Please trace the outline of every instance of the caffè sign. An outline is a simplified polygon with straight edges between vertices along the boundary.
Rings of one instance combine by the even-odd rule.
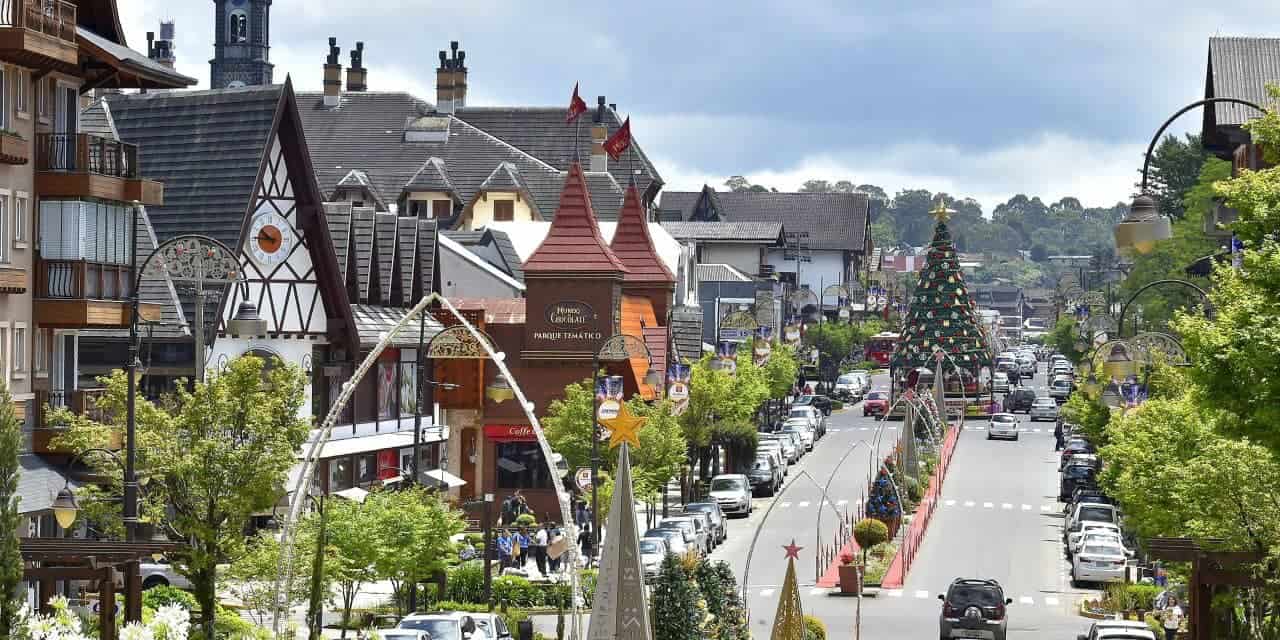
[[[574,328],[586,326],[595,322],[596,315],[592,307],[585,302],[577,301],[560,301],[549,306],[546,310],[546,320],[550,325],[560,328]]]

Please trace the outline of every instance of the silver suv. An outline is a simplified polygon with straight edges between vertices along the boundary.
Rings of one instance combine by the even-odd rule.
[[[426,632],[432,640],[498,640],[493,636],[489,635],[477,621],[473,614],[461,612],[434,612],[432,613],[417,613],[407,616],[399,622],[396,629],[404,629],[422,631]]]

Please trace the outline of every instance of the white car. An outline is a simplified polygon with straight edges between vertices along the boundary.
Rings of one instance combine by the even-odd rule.
[[[1032,376],[1036,373],[1037,367],[1034,356],[1023,354],[1018,357],[1017,362],[1021,376]]]
[[[710,497],[717,501],[725,514],[735,514],[749,515],[753,512],[752,496],[748,477],[742,474],[724,474],[713,477],[710,484]]]
[[[788,464],[793,464],[799,461],[800,455],[800,448],[796,447],[795,442],[788,434],[777,432],[764,437],[767,439],[778,443],[781,449],[783,456]]]
[[[662,538],[645,537],[640,539],[639,544],[642,565],[646,581],[650,581],[656,578],[660,572],[662,561],[668,553],[668,546],[666,540]]]
[[[788,474],[787,460],[782,448],[781,444],[776,441],[761,438],[758,445],[757,450],[758,455],[763,455],[768,456],[774,466],[781,469],[784,476]]]
[[[1097,582],[1102,583],[1121,582],[1125,581],[1125,569],[1127,558],[1124,548],[1117,544],[1098,543],[1085,545],[1073,556],[1071,577],[1072,587],[1079,587],[1082,582]]]
[[[868,372],[862,371],[856,371],[843,374],[838,377],[835,384],[835,391],[838,396],[843,391],[856,398],[861,398],[870,387],[870,376]]]
[[[139,564],[139,571],[142,582],[142,588],[146,590],[159,586],[170,586],[181,589],[192,590],[192,585],[186,577],[180,574],[168,562],[145,562]]]
[[[987,433],[987,439],[990,440],[998,437],[1011,439],[1017,441],[1019,437],[1017,417],[1010,413],[998,413],[991,416],[988,424]]]
[[[1058,417],[1058,405],[1055,399],[1048,397],[1037,397],[1033,402],[1029,412],[1030,421],[1034,422],[1040,420],[1056,421]]]
[[[1010,384],[1008,376],[1005,372],[996,372],[992,378],[991,387],[993,392],[1008,393],[1010,389]]]
[[[1063,540],[1069,544],[1071,535],[1083,530],[1085,524],[1101,522],[1119,526],[1119,514],[1115,505],[1095,502],[1082,502],[1075,505],[1067,522],[1067,527],[1064,533]]]
[[[1090,544],[1112,544],[1119,545],[1124,551],[1125,556],[1132,559],[1136,555],[1135,551],[1125,546],[1122,537],[1117,531],[1099,530],[1093,530],[1085,533],[1069,550],[1069,557],[1078,554],[1081,548]]]
[[[1068,533],[1067,549],[1073,554],[1078,547],[1085,536],[1094,535],[1112,535],[1119,537],[1121,533],[1120,526],[1109,522],[1084,522],[1079,530]]]
[[[397,630],[423,631],[432,639],[482,640],[494,640],[477,622],[473,614],[460,612],[441,612],[425,614],[412,614],[402,619],[397,626]]]
[[[1088,634],[1077,636],[1081,640],[1127,639],[1132,640],[1156,640],[1156,637],[1146,622],[1133,620],[1108,620],[1096,621],[1091,627]]]
[[[807,424],[812,430],[817,431],[820,427],[824,418],[822,413],[818,408],[811,406],[805,405],[793,407],[788,414],[787,422],[799,419],[805,420]]]
[[[1053,380],[1049,386],[1048,393],[1049,397],[1058,400],[1065,402],[1071,394],[1072,386],[1071,382],[1068,378],[1062,377]]]
[[[814,444],[814,433],[805,420],[801,419],[799,420],[788,420],[782,429],[782,433],[793,433],[798,435],[805,451],[812,451]]]

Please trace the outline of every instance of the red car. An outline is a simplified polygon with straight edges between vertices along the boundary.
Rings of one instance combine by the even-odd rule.
[[[883,417],[887,412],[889,408],[889,393],[881,391],[874,391],[867,394],[863,401],[863,413],[864,417],[872,415]]]

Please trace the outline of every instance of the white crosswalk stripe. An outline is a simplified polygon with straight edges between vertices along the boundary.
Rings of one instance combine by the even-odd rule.
[[[860,427],[859,430],[862,431],[867,431],[871,429],[868,427]]]
[[[836,506],[842,506],[847,504],[849,500],[843,499],[836,501]]]
[[[1034,598],[1027,596],[1023,596],[1019,598],[1019,604],[1034,605]]]
[[[984,502],[983,505],[984,508],[994,508],[994,503],[990,502]]]
[[[809,506],[811,502],[805,501],[801,501],[798,505],[799,508],[805,508]]]
[[[1046,596],[1044,599],[1044,604],[1047,606],[1058,606],[1060,602],[1058,598],[1050,596]]]
[[[828,431],[832,433],[837,433],[841,432],[841,429],[836,428],[834,429],[829,429]]]
[[[1041,505],[1040,509],[1042,513],[1043,512],[1048,512],[1052,511],[1052,507],[1049,505]]]
[[[814,588],[810,590],[809,595],[814,596],[825,594],[826,590],[821,588]]]
[[[780,508],[788,508],[790,507],[792,503],[788,502],[784,502],[780,504],[779,505]]]
[[[946,506],[953,506],[956,504],[956,500],[948,500],[944,502]]]
[[[770,597],[775,593],[775,589],[764,589],[760,591],[760,597]]]
[[[889,597],[902,597],[903,593],[902,589],[895,589],[893,590],[889,590],[884,593]]]
[[[971,507],[975,506],[975,502],[973,501],[965,501],[964,504],[965,507]]]
[[[1021,504],[1021,510],[1024,511],[1030,511],[1032,507],[1028,504]]]
[[[1011,510],[1014,506],[1010,503],[1002,503],[1001,508],[1005,510]]]
[[[921,599],[928,598],[928,591],[922,590],[918,590],[914,592],[914,597]]]

